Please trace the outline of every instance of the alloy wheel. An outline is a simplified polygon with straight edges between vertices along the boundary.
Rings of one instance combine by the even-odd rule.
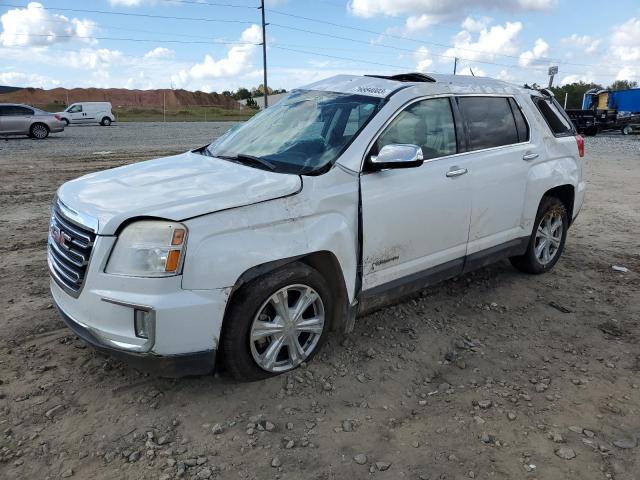
[[[254,360],[258,366],[264,370],[275,373],[289,370],[298,366],[310,356],[317,346],[323,332],[325,321],[324,305],[320,296],[314,289],[306,285],[296,284],[282,288],[269,297],[260,308],[252,323],[249,334],[250,349]]]
[[[43,139],[47,137],[48,133],[48,132],[47,128],[43,125],[37,124],[32,127],[32,134],[35,138],[39,139]]]
[[[538,227],[535,238],[535,245],[534,252],[538,261],[542,265],[546,265],[553,261],[559,251],[562,240],[564,226],[562,216],[559,212],[549,211],[542,219]]]

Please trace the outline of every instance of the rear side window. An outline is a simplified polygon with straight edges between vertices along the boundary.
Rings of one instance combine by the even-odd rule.
[[[513,98],[509,98],[509,103],[511,107],[515,120],[518,133],[518,137],[520,142],[525,142],[529,140],[529,127],[527,122],[520,108],[516,102]]]
[[[519,137],[515,119],[508,98],[504,97],[459,97],[458,102],[464,119],[467,125],[469,137],[469,150],[473,151],[519,143]]]
[[[562,108],[553,98],[547,99],[533,95],[532,99],[535,104],[555,136],[566,136],[575,134],[574,128],[572,123]]]

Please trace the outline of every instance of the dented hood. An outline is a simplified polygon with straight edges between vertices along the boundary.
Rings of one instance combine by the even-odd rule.
[[[59,188],[58,197],[68,208],[98,221],[98,234],[107,235],[114,234],[120,224],[128,219],[136,217],[155,217],[178,221],[205,214],[287,196],[299,192],[303,182],[298,175],[276,173],[190,152],[182,154],[133,164],[87,175],[68,182]]]

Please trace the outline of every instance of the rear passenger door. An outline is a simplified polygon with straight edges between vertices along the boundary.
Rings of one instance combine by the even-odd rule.
[[[7,134],[28,134],[34,112],[31,108],[17,106],[6,106],[2,119],[3,129]]]
[[[528,236],[522,225],[522,217],[526,191],[529,161],[537,157],[536,146],[530,143],[530,135],[528,123],[514,98],[502,96],[461,96],[456,99],[465,125],[470,162],[470,174],[472,193],[472,204],[467,263],[471,267],[479,266],[474,261],[481,261],[489,253],[498,253],[503,249],[513,248],[519,239]]]

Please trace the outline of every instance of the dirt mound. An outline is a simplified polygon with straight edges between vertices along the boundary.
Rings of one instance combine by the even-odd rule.
[[[12,92],[0,94],[0,102],[9,103],[22,103],[36,105],[49,105],[54,104],[67,105],[75,102],[88,101],[110,101],[115,108],[122,107],[163,107],[163,96],[167,108],[172,108],[186,106],[214,106],[229,109],[238,109],[239,105],[233,98],[214,93],[208,93],[200,91],[193,92],[184,90],[174,90],[168,89],[148,90],[107,89],[90,88],[86,89],[78,88],[73,89],[57,88],[49,90],[34,88],[27,88]]]

